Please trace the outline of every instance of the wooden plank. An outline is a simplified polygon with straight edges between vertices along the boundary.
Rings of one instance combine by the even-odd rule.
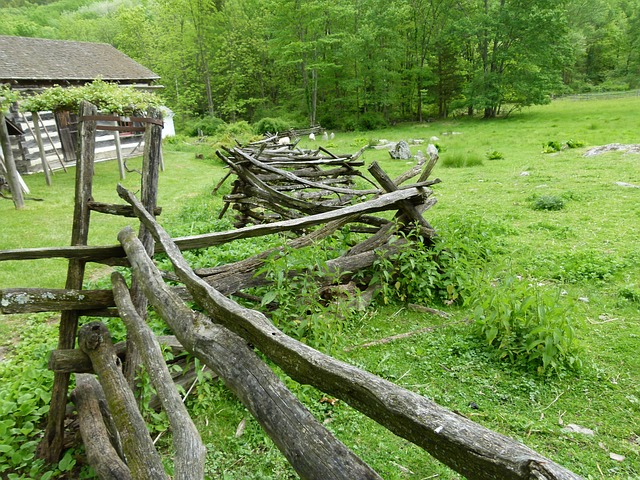
[[[109,331],[101,322],[91,322],[82,326],[78,333],[78,344],[80,349],[90,357],[94,369],[97,373],[115,424],[120,434],[124,453],[133,478],[137,480],[162,480],[167,478],[160,456],[154,446],[144,420],[137,407],[134,396],[122,374],[120,360],[115,354]]]
[[[81,310],[89,310],[106,308],[115,306],[112,293],[107,290],[50,289],[27,289],[14,288],[0,290],[0,314],[30,313],[52,311]]]

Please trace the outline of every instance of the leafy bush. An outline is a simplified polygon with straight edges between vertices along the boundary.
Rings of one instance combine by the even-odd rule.
[[[536,286],[518,277],[509,276],[502,281],[487,282],[488,286],[473,302],[473,317],[477,333],[494,349],[499,359],[506,359],[513,363],[526,365],[540,373],[556,374],[566,370],[579,369],[582,365],[573,322],[573,305],[564,303],[558,290]]]
[[[61,461],[47,472],[42,460],[35,460],[35,451],[41,437],[44,420],[49,408],[53,378],[53,373],[47,369],[47,360],[49,353],[55,346],[54,327],[46,323],[43,314],[28,318],[20,328],[21,340],[12,350],[10,355],[0,363],[0,381],[2,385],[0,392],[0,478],[25,478],[20,475],[27,475],[31,478],[53,478],[54,474],[71,470],[74,466],[73,452],[69,451]]]
[[[374,130],[384,128],[388,126],[388,123],[382,114],[375,112],[369,112],[361,115],[358,121],[358,125],[359,129],[365,131],[370,130]]]
[[[472,295],[475,289],[477,271],[486,259],[499,249],[496,237],[509,232],[502,225],[490,223],[480,217],[467,215],[451,217],[439,232],[432,245],[428,245],[413,233],[407,237],[408,243],[397,253],[387,258],[381,257],[374,263],[371,269],[362,274],[371,278],[371,284],[380,284],[382,288],[378,294],[384,305],[396,301],[426,304],[438,301],[448,304],[465,301]]]
[[[225,128],[226,124],[223,120],[214,116],[207,116],[201,118],[193,119],[185,123],[184,129],[184,133],[189,136],[194,137],[202,135],[203,136],[213,136],[217,134]]]
[[[535,210],[539,210],[556,211],[564,209],[565,205],[564,199],[558,196],[548,195],[536,197],[532,199],[532,208]]]
[[[562,147],[561,143],[557,141],[549,141],[544,144],[543,145],[543,153],[552,153],[556,152],[561,151]]]
[[[273,134],[286,131],[292,128],[291,122],[285,119],[280,117],[276,118],[270,117],[260,119],[254,126],[255,133],[260,134],[270,133]]]
[[[80,102],[84,100],[91,102],[102,112],[115,113],[123,115],[146,111],[150,107],[157,107],[163,105],[160,97],[148,92],[137,90],[132,87],[122,87],[114,83],[108,83],[101,80],[95,80],[91,83],[80,87],[63,88],[57,85],[51,88],[45,89],[42,93],[23,99],[20,105],[22,111],[59,111],[63,110],[78,111]]]

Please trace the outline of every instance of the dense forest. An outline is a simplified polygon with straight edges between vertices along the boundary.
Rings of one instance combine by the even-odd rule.
[[[0,34],[110,43],[162,76],[164,100],[183,118],[206,116],[230,121],[245,120],[253,122],[265,117],[281,117],[297,125],[320,124],[328,129],[366,129],[404,120],[419,121],[456,114],[474,114],[491,118],[528,105],[545,103],[554,96],[575,92],[634,89],[640,87],[640,0],[101,0],[1,0]]]

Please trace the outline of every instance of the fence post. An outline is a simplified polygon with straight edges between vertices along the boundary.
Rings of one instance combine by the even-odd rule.
[[[94,167],[96,120],[83,120],[87,116],[96,116],[97,108],[88,102],[82,101],[80,109],[80,157],[76,165],[75,201],[71,242],[72,246],[87,245],[90,217],[90,211],[88,203],[92,196],[92,183]],[[70,374],[66,373],[55,373],[47,425],[44,437],[39,446],[38,455],[53,464],[59,460],[64,444],[64,425]],[[75,310],[62,312],[60,320],[58,350],[74,349],[78,322],[80,312]],[[81,259],[69,259],[67,278],[65,289],[82,290],[86,261]]]
[[[150,108],[147,115],[148,119],[146,126],[144,140],[144,150],[142,170],[141,201],[147,211],[153,215],[157,204],[158,180],[161,160],[162,132],[162,114],[160,110],[154,108]],[[142,362],[141,356],[134,346],[134,342],[127,342],[131,347],[127,352],[127,359],[125,365],[125,376],[133,391],[137,393],[136,382],[136,375]],[[131,286],[131,296],[136,309],[142,320],[146,319],[148,301],[141,289],[139,281],[134,276]],[[153,255],[155,243],[151,234],[143,224],[141,224],[138,236],[149,256]]]
[[[22,188],[19,179],[19,175],[15,163],[11,146],[11,142],[6,124],[4,112],[0,111],[0,141],[8,175],[7,179],[12,193],[12,198],[16,209],[20,209],[24,208],[24,199],[22,193]]]

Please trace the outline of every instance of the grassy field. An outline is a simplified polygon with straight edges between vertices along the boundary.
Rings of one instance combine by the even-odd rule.
[[[380,140],[422,139],[425,144],[412,147],[413,154],[436,135],[442,157],[433,175],[443,180],[434,190],[439,203],[426,214],[430,223],[459,248],[483,241],[491,255],[482,264],[469,263],[472,296],[483,299],[507,279],[518,279],[503,299],[510,302],[530,286],[558,293],[557,306],[564,308],[576,331],[581,370],[561,369],[554,374],[541,374],[522,364],[498,360],[468,321],[473,316],[474,298],[464,304],[431,304],[452,315],[447,319],[409,311],[404,303],[380,301],[370,310],[341,321],[328,317],[316,328],[324,334],[310,340],[321,350],[396,382],[486,426],[517,439],[587,478],[640,478],[640,294],[639,189],[619,186],[616,182],[640,185],[640,155],[611,153],[585,158],[587,148],[614,143],[640,143],[640,98],[583,101],[563,100],[512,114],[509,118],[491,121],[460,119],[417,125],[403,125],[375,132],[340,134],[326,146],[338,153],[354,152],[364,144],[376,144]],[[208,445],[207,478],[296,478],[280,454],[242,405],[219,383],[203,383],[187,401]],[[419,449],[389,433],[342,403],[325,402],[322,393],[287,380],[293,390],[334,433],[387,479],[459,478]],[[225,171],[213,158],[195,159],[192,149],[165,149],[166,170],[160,177],[161,222],[176,236],[223,227],[216,219],[227,184],[217,197],[209,193]],[[9,201],[1,201],[0,249],[68,244],[72,212],[73,172],[53,176],[54,185],[47,188],[41,175],[26,177],[33,196],[43,198],[45,202],[29,202],[25,210],[17,213]],[[0,394],[6,400],[21,384],[19,377],[8,383],[9,375],[43,370],[56,328],[48,315],[0,317],[0,344],[7,345]],[[60,287],[64,284],[65,261],[0,263],[0,287]],[[116,201],[117,167],[112,163],[97,164],[94,197],[98,201]],[[90,244],[115,244],[118,229],[133,221],[93,215]],[[213,249],[193,259],[201,263],[227,261],[249,253],[256,245]],[[384,150],[368,149],[363,156],[367,163],[377,159],[391,175],[406,170],[412,162],[392,161]],[[430,326],[434,331],[372,348],[356,348],[363,343]],[[22,356],[29,359],[29,369],[13,370],[5,365]],[[585,146],[543,153],[550,142]],[[571,423],[593,430],[593,436],[562,430]],[[107,271],[97,267],[88,271],[92,281],[100,283]],[[236,428],[247,417],[245,433],[236,437]],[[129,174],[126,185],[135,190],[136,174]],[[45,391],[48,386],[46,372],[38,380]],[[33,342],[42,348],[33,355]]]

